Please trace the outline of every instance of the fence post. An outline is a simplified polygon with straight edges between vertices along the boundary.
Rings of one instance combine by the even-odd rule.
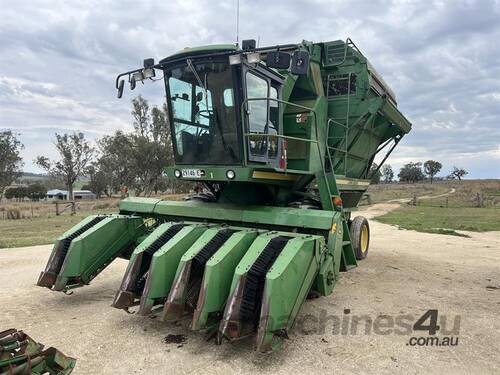
[[[476,194],[476,206],[479,208],[483,206],[483,198],[482,193],[478,192]]]
[[[412,200],[411,204],[414,206],[417,206],[417,197],[416,193],[415,193]]]
[[[450,207],[449,206],[449,197],[446,197],[446,208]]]

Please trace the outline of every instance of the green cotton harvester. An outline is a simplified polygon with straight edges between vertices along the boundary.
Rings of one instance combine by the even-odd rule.
[[[128,259],[129,263],[113,302],[114,307],[126,310],[136,305],[139,314],[157,316],[166,321],[191,319],[191,329],[206,331],[219,342],[255,335],[256,350],[266,352],[278,348],[292,327],[302,305],[308,296],[326,296],[332,293],[341,271],[347,271],[367,256],[370,232],[366,218],[351,216],[378,169],[373,167],[375,157],[379,158],[379,168],[405,134],[411,130],[411,124],[397,108],[395,94],[350,39],[343,41],[316,43],[308,42],[257,48],[254,40],[244,40],[241,47],[229,44],[185,49],[156,63],[146,58],[143,68],[120,74],[116,80],[118,98],[122,96],[125,78],[133,89],[140,82],[163,75],[175,164],[164,169],[169,180],[197,182],[198,191],[181,202],[132,196],[121,201],[118,214],[88,217],[57,239],[45,270],[40,275],[37,285],[63,292],[86,285],[117,257]]]

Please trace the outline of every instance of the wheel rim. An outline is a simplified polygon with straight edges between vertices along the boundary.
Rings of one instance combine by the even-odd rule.
[[[368,228],[366,225],[363,225],[361,231],[361,249],[362,253],[366,253],[368,246],[369,235]]]

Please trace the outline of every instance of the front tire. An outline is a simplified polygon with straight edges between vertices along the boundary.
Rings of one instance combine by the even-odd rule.
[[[350,235],[351,241],[357,260],[365,259],[368,255],[369,246],[370,238],[370,230],[368,221],[365,217],[361,216],[357,216],[352,220],[350,228]]]

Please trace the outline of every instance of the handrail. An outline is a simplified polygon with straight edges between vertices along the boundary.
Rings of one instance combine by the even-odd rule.
[[[332,156],[330,151],[330,147],[328,143],[330,128],[330,123],[335,121],[329,118],[327,122],[326,137],[326,148],[328,157],[330,164],[330,169],[331,167],[333,172],[333,161]],[[347,154],[343,157],[346,159]]]
[[[246,137],[252,136],[261,137],[273,137],[290,140],[301,141],[311,143],[317,143],[317,141],[315,140],[308,139],[296,137],[282,135],[276,134],[253,133],[252,133],[244,133],[243,135]]]
[[[344,158],[344,175],[347,175],[347,157],[348,145],[347,145],[349,133],[349,128],[350,108],[351,86],[351,79],[352,73],[350,70],[348,77],[348,90],[347,99],[346,120],[345,141],[344,143],[345,145],[346,154]]]
[[[314,109],[295,103],[287,101],[280,99],[268,97],[258,97],[254,98],[245,98],[242,103],[241,106],[242,111],[244,108],[243,106],[248,102],[250,101],[267,100],[285,104],[293,106],[307,110],[314,113],[315,117],[316,116],[316,112]]]
[[[347,145],[349,133],[350,104],[351,96],[351,77],[353,74],[352,70],[348,73],[347,80],[348,87],[347,96],[347,105],[346,111],[345,124],[343,124],[330,118],[328,120],[327,124],[326,143],[328,156],[331,166],[332,170],[334,169],[333,162],[329,149],[329,145],[328,143],[330,139],[329,135],[330,125],[331,122],[344,128],[345,134],[343,142],[345,146],[345,150],[341,150],[344,154],[344,175],[348,174],[347,173],[347,165],[348,145]],[[351,40],[348,38],[345,43],[345,52],[344,59],[339,65],[341,65],[345,60],[348,46],[350,41],[359,53],[360,52]],[[330,98],[329,93],[330,79],[330,73],[327,78],[327,100]],[[341,139],[341,137],[332,137],[337,138]]]
[[[335,64],[330,65],[333,66],[337,66],[341,65],[346,61],[347,57],[347,53],[348,47],[350,47],[354,49],[360,54],[363,56],[364,56],[362,53],[352,40],[348,37],[344,43],[344,54],[343,59],[339,62]]]
[[[323,175],[326,181],[326,185],[329,197],[330,200],[332,195],[328,180],[326,178],[326,171],[324,162],[324,158],[321,153],[321,150],[319,142],[318,134],[317,115],[316,111],[312,108],[280,99],[267,97],[263,97],[259,98],[245,98],[241,104],[241,114],[245,113],[248,117],[248,113],[245,109],[245,106],[248,102],[261,100],[272,101],[283,104],[292,106],[306,110],[314,115],[314,120],[315,140],[308,140],[309,141],[314,141],[310,143],[315,143],[317,147],[318,155],[321,165]],[[248,145],[246,141],[243,148],[244,150],[244,157],[246,162],[248,156],[247,151]],[[244,121],[242,121],[243,134],[246,139],[250,133],[245,132],[245,126]],[[266,135],[262,134],[262,136],[271,136],[268,134]],[[304,141],[306,140],[299,138]],[[284,136],[280,135],[282,137],[286,137]],[[327,150],[329,148],[325,147]],[[271,135],[274,136],[278,136],[276,135]]]

